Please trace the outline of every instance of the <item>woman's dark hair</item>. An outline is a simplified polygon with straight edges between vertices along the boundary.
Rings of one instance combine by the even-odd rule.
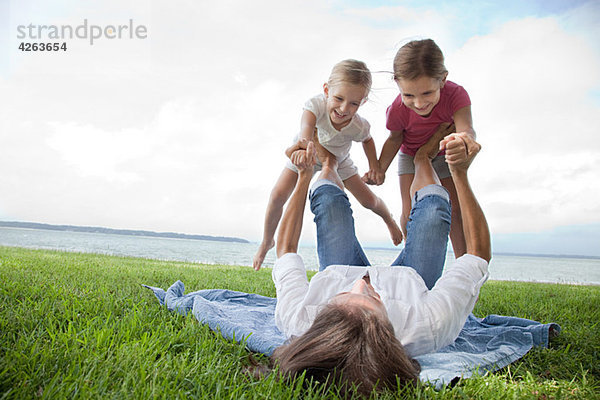
[[[395,336],[393,327],[388,319],[383,318],[372,310],[362,307],[340,304],[328,304],[317,316],[309,330],[299,337],[292,339],[290,343],[277,348],[272,356],[273,363],[279,366],[280,375],[293,378],[305,372],[305,377],[323,383],[337,383],[344,394],[354,385],[359,393],[367,395],[375,388],[380,389],[384,387],[393,389],[401,385],[417,383],[421,365],[407,355],[402,345]]]

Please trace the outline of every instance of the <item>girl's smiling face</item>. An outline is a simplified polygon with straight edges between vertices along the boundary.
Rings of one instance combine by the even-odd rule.
[[[366,99],[367,94],[366,90],[363,86],[344,83],[330,86],[326,83],[324,86],[324,91],[326,99],[327,112],[334,128],[340,130],[349,124],[359,107],[363,104]]]
[[[442,80],[425,76],[422,76],[413,80],[408,80],[400,79],[396,81],[401,93],[403,102],[407,107],[415,112],[419,115],[424,117],[429,116],[433,109],[438,103],[440,99],[440,89],[444,86],[446,81],[445,76]]]

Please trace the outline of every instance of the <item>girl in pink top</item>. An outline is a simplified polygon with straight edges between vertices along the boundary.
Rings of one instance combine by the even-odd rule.
[[[414,177],[414,168],[413,157],[417,149],[426,146],[442,184],[449,191],[452,207],[452,219],[450,235],[456,259],[466,253],[466,246],[462,224],[461,215],[455,187],[446,164],[443,152],[438,153],[440,140],[450,132],[467,133],[475,139],[475,132],[472,125],[471,106],[469,96],[463,87],[446,80],[448,73],[444,65],[444,58],[440,49],[432,39],[409,42],[400,48],[394,59],[394,79],[400,90],[400,94],[387,110],[387,120],[386,127],[390,130],[390,134],[383,147],[379,160],[380,171],[364,178],[369,183],[382,184],[385,178],[385,173],[398,151],[398,170],[402,202],[401,229],[406,235],[406,224],[410,215],[411,203],[409,189]]]

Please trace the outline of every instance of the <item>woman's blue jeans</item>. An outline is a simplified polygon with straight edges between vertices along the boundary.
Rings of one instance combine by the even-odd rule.
[[[428,288],[431,289],[442,273],[446,256],[451,217],[451,210],[448,193],[441,185],[429,185],[418,191],[415,195],[408,223],[404,247],[392,265],[399,265],[412,267],[420,274]],[[356,237],[351,207],[347,196],[339,187],[327,180],[318,180],[310,192],[311,209],[317,229],[317,250],[321,271],[330,265],[342,265],[365,266],[371,265]]]

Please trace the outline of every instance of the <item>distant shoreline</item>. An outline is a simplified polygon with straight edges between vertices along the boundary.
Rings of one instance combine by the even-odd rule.
[[[201,240],[225,242],[250,243],[248,240],[240,238],[204,235],[195,235],[170,232],[158,232],[142,230],[115,229],[111,228],[67,225],[58,225],[39,223],[11,221],[0,221],[0,227],[35,229],[76,232],[97,233],[123,235],[168,238]]]
[[[531,253],[500,252],[493,252],[492,255],[505,256],[510,256],[533,257],[540,257],[557,258],[580,259],[600,260],[600,256],[580,255],[558,254]],[[390,247],[372,246],[363,246],[363,249],[392,251],[395,250],[400,250],[397,248]],[[447,253],[453,254],[451,248]]]
[[[559,254],[554,254],[532,253],[523,253],[501,252],[493,252],[493,255],[513,256],[534,257],[562,258],[575,259],[584,259],[599,260],[600,256],[577,255]]]
[[[181,239],[201,240],[223,242],[228,242],[250,244],[259,244],[254,242],[242,238],[184,234],[171,232],[159,232],[140,230],[133,230],[98,227],[67,225],[58,225],[28,222],[10,221],[0,221],[0,227],[62,231],[94,233],[115,234],[128,236],[168,238]],[[600,260],[600,256],[564,254],[526,253],[507,252],[493,252],[494,256],[546,257],[551,258],[583,259],[588,260]],[[374,245],[365,245],[363,249],[390,251],[399,251],[399,248]],[[313,247],[315,246],[304,243],[300,243],[300,247]],[[448,253],[453,254],[450,248]]]

